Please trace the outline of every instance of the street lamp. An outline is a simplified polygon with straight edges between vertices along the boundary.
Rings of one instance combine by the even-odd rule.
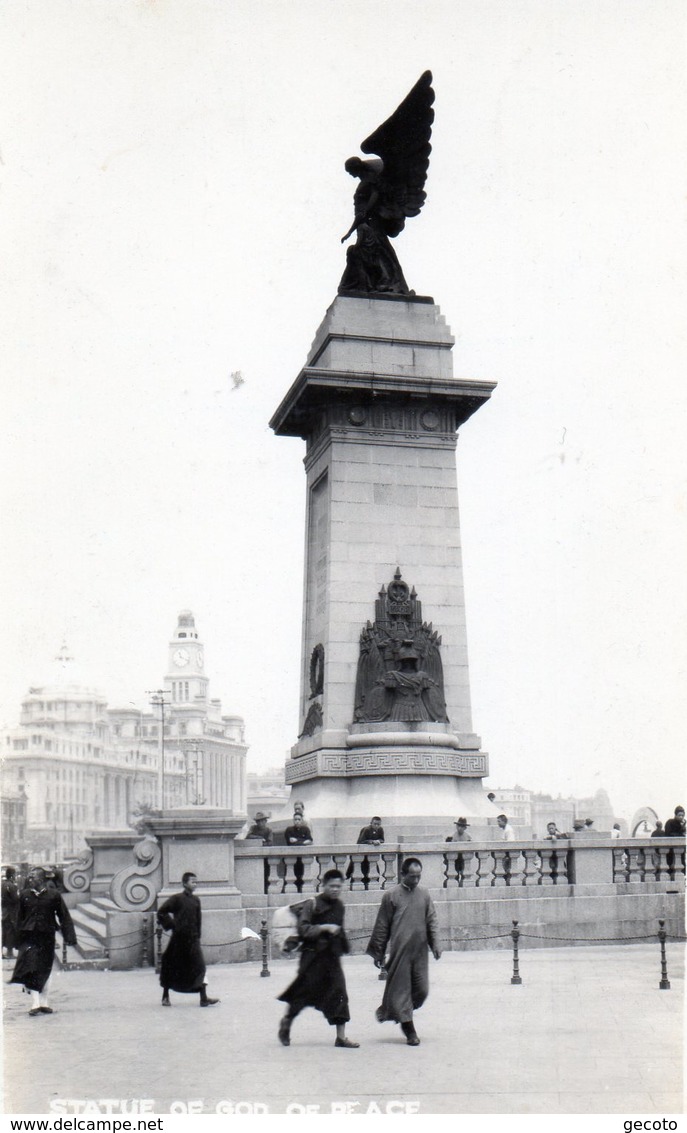
[[[164,709],[170,702],[165,700],[165,694],[166,690],[162,689],[156,690],[147,690],[151,695],[150,705],[160,706],[160,722],[159,743],[158,747],[159,753],[158,782],[158,804],[160,809],[164,809],[164,762],[165,756],[164,733]]]
[[[192,738],[184,741],[186,760],[187,801],[194,805],[204,805],[206,800],[203,796],[204,751],[201,740],[197,738]]]

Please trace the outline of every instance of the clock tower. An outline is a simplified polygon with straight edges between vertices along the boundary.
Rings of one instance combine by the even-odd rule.
[[[207,704],[208,680],[204,672],[204,649],[195,627],[195,620],[191,611],[183,610],[179,615],[176,629],[168,648],[168,662],[165,683],[170,702],[175,709],[196,709]]]

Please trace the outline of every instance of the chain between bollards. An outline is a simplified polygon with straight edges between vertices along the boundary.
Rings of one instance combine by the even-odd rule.
[[[665,920],[659,919],[659,928],[658,935],[660,943],[661,953],[661,979],[659,985],[659,990],[667,990],[672,987],[668,979],[666,951],[665,945],[667,934],[665,928]]]
[[[511,932],[513,943],[513,974],[510,982],[514,985],[521,985],[522,981],[519,972],[518,942],[520,934],[517,920],[512,920],[513,928]]]
[[[266,920],[262,920],[261,923],[260,935],[262,942],[262,968],[260,974],[261,978],[270,977],[271,973],[268,964],[268,942],[269,936]]]
[[[157,942],[155,966],[156,973],[159,974],[161,970],[162,948],[162,938],[163,930],[162,926],[158,922],[155,932]]]
[[[145,915],[142,919],[142,947],[141,968],[147,968],[150,966],[150,962],[148,952],[148,942],[149,918]]]

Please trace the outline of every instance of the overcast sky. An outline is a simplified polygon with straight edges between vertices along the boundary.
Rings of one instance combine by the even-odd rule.
[[[425,208],[394,243],[410,287],[435,297],[455,336],[454,374],[499,383],[491,401],[460,430],[458,461],[474,724],[492,761],[489,783],[582,795],[605,785],[620,816],[652,804],[664,819],[684,796],[687,535],[685,509],[685,10],[683,1],[425,0],[110,2],[47,0],[5,5],[0,63],[3,411],[0,723],[16,724],[21,696],[45,675],[65,636],[86,681],[104,690],[111,705],[146,704],[145,690],[159,687],[178,610],[192,608],[205,648],[212,695],[246,720],[252,770],[280,764],[297,734],[305,483],[302,440],[274,437],[267,422],[300,369],[344,267],[340,237],[351,223],[353,184],[342,163],[395,107],[426,67],[434,72],[436,118]]]

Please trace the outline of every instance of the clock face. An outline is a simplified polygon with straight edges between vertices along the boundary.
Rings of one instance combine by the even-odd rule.
[[[173,659],[176,665],[181,666],[186,666],[189,661],[189,656],[188,652],[184,649],[177,649],[173,655]]]
[[[198,668],[202,668],[204,663],[204,659],[202,650],[198,650],[196,656],[196,660]]]

